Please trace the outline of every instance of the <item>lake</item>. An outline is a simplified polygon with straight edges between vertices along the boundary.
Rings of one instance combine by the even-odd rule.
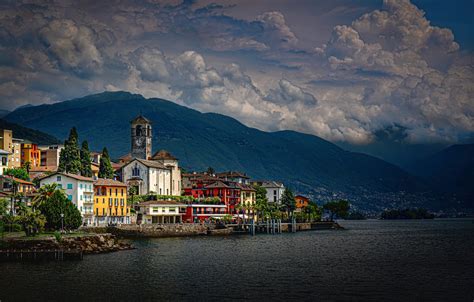
[[[348,229],[343,231],[310,231],[293,234],[219,237],[199,237],[137,240],[132,243],[138,249],[108,254],[85,256],[83,261],[33,263],[0,263],[0,301],[33,300],[203,300],[291,300],[324,301],[328,300],[347,301],[474,301],[474,221],[470,219],[442,219],[417,221],[340,221],[341,225]]]

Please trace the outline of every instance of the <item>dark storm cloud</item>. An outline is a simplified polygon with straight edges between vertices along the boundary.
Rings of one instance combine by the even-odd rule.
[[[28,103],[34,104],[57,101],[105,90],[126,90],[152,97],[159,96],[204,111],[212,111],[230,115],[251,126],[269,130],[290,129],[318,135],[328,139],[364,143],[376,138],[384,129],[403,129],[402,139],[409,141],[454,141],[474,131],[473,54],[461,50],[451,30],[432,25],[421,10],[408,1],[387,1],[379,8],[357,7],[352,3],[341,0],[332,4],[277,1],[252,5],[246,2],[205,3],[201,1],[123,1],[87,1],[3,2],[0,6],[0,99],[3,107],[10,109]],[[304,25],[311,24],[313,13],[300,8],[303,4],[309,10],[320,13],[317,18],[330,23],[307,29]],[[328,37],[324,45],[313,45],[317,35]],[[301,18],[292,17],[292,6],[300,12]]]

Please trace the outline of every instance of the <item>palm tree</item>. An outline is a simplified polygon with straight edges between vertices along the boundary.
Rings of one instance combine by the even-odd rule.
[[[38,195],[34,197],[33,202],[33,209],[37,209],[38,208],[49,200],[49,198],[53,195],[55,191],[60,190],[55,182],[51,184],[46,184],[39,189],[38,191]]]
[[[30,208],[22,204],[19,205],[18,213],[19,221],[23,228],[27,236],[33,236],[40,232],[43,228],[46,222],[45,216],[38,211],[35,212]]]

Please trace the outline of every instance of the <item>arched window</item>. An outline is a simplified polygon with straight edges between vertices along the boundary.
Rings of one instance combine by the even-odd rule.
[[[136,132],[136,136],[141,136],[142,134],[142,127],[141,125],[137,125],[135,130]]]
[[[140,169],[137,164],[134,165],[136,166],[132,168],[132,176],[134,176],[139,177],[140,175]]]

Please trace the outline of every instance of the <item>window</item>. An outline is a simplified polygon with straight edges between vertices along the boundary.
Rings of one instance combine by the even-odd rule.
[[[80,200],[83,200],[83,195],[80,195]]]
[[[123,196],[124,191],[122,187],[121,192],[121,196]]]
[[[118,198],[115,198],[114,202],[115,206],[118,206]]]
[[[110,197],[112,194],[112,190],[113,189],[109,188],[109,193]]]
[[[153,207],[152,210],[154,212],[159,212],[159,208],[157,207]]]
[[[62,184],[58,184],[58,188],[61,189],[62,189]]]
[[[69,183],[67,185],[67,189],[73,189],[73,184]]]
[[[172,213],[176,212],[176,208],[169,208],[169,212],[173,212]]]
[[[56,180],[57,178],[57,181],[61,181],[61,176],[57,176]]]
[[[118,195],[118,189],[116,187],[115,191],[115,195]]]
[[[102,211],[102,215],[105,216],[105,208],[103,208]]]
[[[105,204],[105,199],[104,197],[102,203]]]
[[[277,200],[276,196],[274,196],[274,202],[278,201]]]
[[[79,186],[80,188],[81,190],[83,188],[83,184],[81,182]]]
[[[120,205],[123,206],[124,204],[124,200],[122,197],[120,200]]]
[[[139,177],[140,175],[140,169],[137,164],[134,165],[136,166],[132,168],[132,176],[134,176]]]

